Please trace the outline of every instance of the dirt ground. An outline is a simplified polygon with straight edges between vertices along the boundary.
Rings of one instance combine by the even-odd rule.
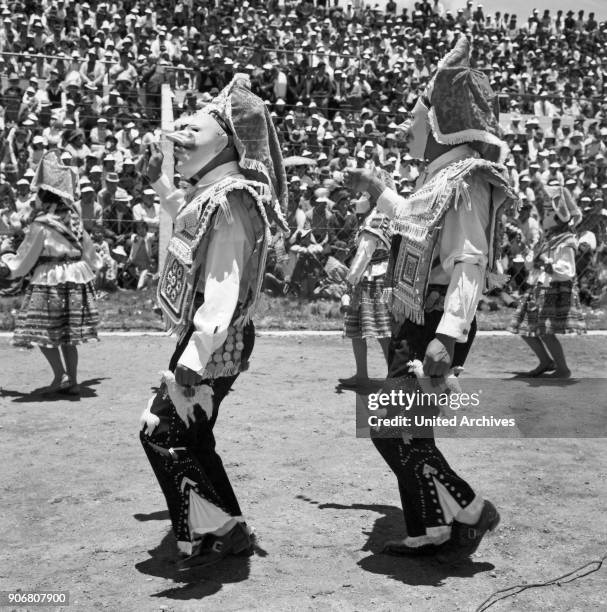
[[[368,440],[356,437],[355,395],[334,390],[337,377],[353,373],[350,345],[339,337],[258,337],[250,371],[242,375],[222,407],[216,430],[218,444],[242,507],[258,533],[260,550],[251,558],[231,558],[212,568],[175,572],[175,547],[162,494],[138,441],[138,418],[174,345],[169,338],[149,337],[107,337],[82,349],[80,371],[85,390],[80,400],[44,400],[30,391],[51,380],[40,352],[12,349],[7,338],[0,339],[1,378],[0,417],[0,483],[2,490],[0,589],[49,589],[70,591],[70,610],[146,611],[151,610],[384,610],[473,611],[493,592],[516,584],[548,581],[607,553],[607,452],[604,438],[540,439],[511,436],[497,439],[444,439],[438,443],[455,468],[500,509],[503,523],[483,543],[470,562],[449,568],[427,561],[400,559],[380,554],[383,540],[404,534],[395,479]],[[495,378],[494,402],[533,412],[535,402],[550,392],[555,399],[574,387],[527,386],[523,407],[520,383],[504,384],[515,370],[535,365],[520,339],[512,337],[480,337],[473,349],[464,375]],[[583,579],[528,591],[494,605],[490,610],[607,610],[607,566]],[[606,376],[607,348],[604,337],[565,338],[564,345],[582,390],[585,379]],[[606,379],[585,400],[597,414],[605,412]],[[377,344],[370,352],[371,374],[384,375]],[[569,410],[575,414],[581,409],[574,396]]]

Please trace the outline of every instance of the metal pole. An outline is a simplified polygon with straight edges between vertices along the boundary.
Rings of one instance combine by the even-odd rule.
[[[161,128],[162,132],[160,144],[164,157],[162,170],[172,184],[174,179],[174,165],[173,144],[166,138],[166,134],[173,130],[173,115],[172,92],[169,83],[163,83],[161,87]],[[169,242],[172,232],[172,220],[168,212],[161,208],[160,215],[159,238],[159,271],[163,269]]]

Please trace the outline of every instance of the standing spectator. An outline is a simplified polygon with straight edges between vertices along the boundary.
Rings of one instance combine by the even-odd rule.
[[[157,269],[157,239],[155,234],[148,231],[148,224],[144,221],[136,221],[135,226],[136,232],[130,238],[131,247],[127,264],[133,267],[133,272],[137,279],[137,289],[140,290],[146,287],[152,279],[154,274]]]
[[[119,181],[118,175],[114,172],[108,172],[105,177],[105,185],[98,193],[98,198],[105,215],[108,210],[113,207],[116,193]],[[91,178],[91,182],[94,186],[95,184],[92,177]],[[91,172],[91,174],[98,175],[98,172]],[[94,176],[95,180],[98,178]],[[93,169],[97,171],[97,168]]]
[[[146,223],[149,230],[154,233],[158,232],[160,221],[160,204],[156,200],[156,196],[155,191],[151,188],[145,188],[142,194],[140,202],[133,206],[133,216],[136,223],[142,221]]]
[[[108,209],[104,209],[103,214],[104,226],[108,235],[112,237],[119,244],[124,244],[130,235],[134,233],[134,221],[132,212],[130,206],[132,199],[123,189],[117,188],[113,197],[113,202]]]
[[[101,205],[97,200],[97,194],[91,183],[81,186],[81,199],[75,203],[75,207],[83,223],[84,229],[90,232],[101,224],[103,219],[103,210]]]
[[[19,116],[19,112],[21,108],[21,103],[24,95],[24,91],[20,86],[20,81],[19,76],[15,73],[11,73],[8,78],[9,85],[2,93],[2,104],[4,108],[4,119],[6,126],[16,122]]]

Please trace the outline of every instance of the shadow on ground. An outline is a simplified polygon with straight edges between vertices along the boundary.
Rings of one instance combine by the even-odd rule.
[[[215,565],[204,567],[196,567],[183,571],[178,571],[177,562],[179,558],[179,554],[173,532],[168,532],[156,549],[149,550],[150,558],[146,560],[135,564],[135,568],[141,573],[170,580],[178,584],[174,587],[169,588],[150,595],[153,597],[179,600],[202,599],[213,595],[220,591],[224,584],[241,582],[249,578],[250,570],[250,558],[246,556],[228,556]],[[135,515],[136,520],[161,520],[162,512],[156,512],[149,515],[141,514]]]
[[[50,393],[44,391],[45,387],[41,387],[30,391],[23,391],[0,388],[0,397],[5,398],[13,398],[13,403],[30,403],[45,402],[68,401],[77,402],[83,399],[97,397],[97,393],[94,387],[107,378],[94,378],[86,380],[80,382],[80,393],[77,395],[72,395],[65,393],[58,392]]]
[[[146,513],[137,513],[132,516],[138,521],[145,522],[155,520],[170,520],[170,516],[168,510],[162,510],[144,514]]]
[[[299,495],[298,498],[317,506],[320,510],[327,509],[339,510],[368,511],[380,514],[369,531],[362,532],[368,538],[361,550],[372,553],[356,563],[365,571],[385,576],[411,586],[440,586],[449,577],[471,578],[478,573],[494,570],[495,566],[487,562],[477,562],[470,560],[454,565],[444,565],[432,558],[410,558],[385,554],[382,552],[385,542],[390,539],[403,538],[405,533],[402,511],[399,507],[376,504],[357,504],[345,505],[337,503],[321,503]]]

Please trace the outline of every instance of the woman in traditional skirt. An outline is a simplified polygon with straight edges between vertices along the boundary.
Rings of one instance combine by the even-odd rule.
[[[586,333],[586,325],[580,305],[575,264],[577,241],[570,227],[582,217],[568,190],[555,185],[551,193],[553,210],[546,210],[544,218],[545,235],[537,250],[533,263],[534,270],[530,277],[531,286],[524,295],[508,329],[514,333],[519,334],[539,359],[538,366],[523,375],[535,377],[550,371],[549,377],[568,379],[571,375],[562,346],[555,334]]]
[[[50,385],[42,389],[45,393],[63,392],[74,396],[80,393],[77,377],[78,354],[77,347],[79,343],[97,339],[97,327],[99,318],[93,281],[100,264],[93,242],[83,228],[79,218],[73,207],[77,178],[71,169],[64,165],[55,151],[51,151],[40,162],[31,186],[38,189],[38,212],[31,224],[26,237],[16,254],[5,255],[0,263],[0,277],[17,278],[32,272],[30,283],[25,294],[14,332],[14,345],[37,344],[50,365],[54,376]]]
[[[374,338],[378,340],[387,362],[391,330],[390,314],[387,306],[382,300],[384,285],[384,279],[387,269],[390,247],[389,219],[370,207],[369,200],[363,197],[355,202],[357,214],[364,217],[356,239],[358,247],[346,280],[352,288],[341,300],[345,309],[344,332],[345,336],[351,338],[357,373],[352,377],[339,379],[340,385],[346,388],[351,388],[367,384],[369,380],[367,364],[367,339]]]

